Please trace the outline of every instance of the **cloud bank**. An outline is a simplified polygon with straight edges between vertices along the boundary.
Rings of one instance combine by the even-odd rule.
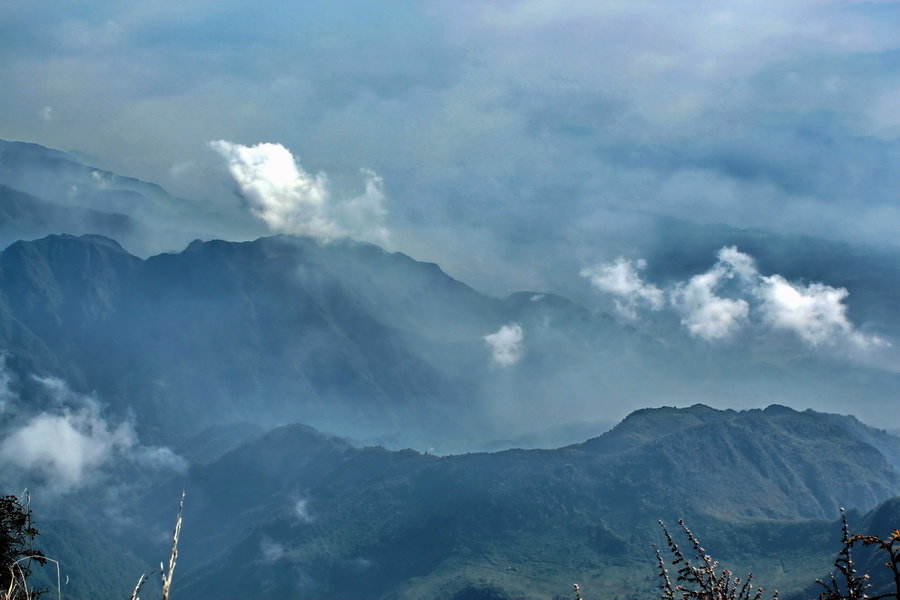
[[[314,175],[304,170],[287,148],[278,143],[261,143],[250,147],[223,140],[209,142],[210,147],[226,160],[228,169],[253,214],[264,222],[272,232],[308,236],[325,243],[344,238],[383,243],[387,241],[389,234],[384,222],[387,212],[385,207],[382,180],[374,171],[363,169],[364,191],[358,196],[347,198],[336,196],[326,174],[321,172]]]
[[[757,327],[771,332],[780,331],[794,335],[809,347],[831,346],[847,343],[858,349],[887,345],[885,341],[877,336],[863,334],[849,321],[845,301],[850,294],[847,290],[816,282],[807,284],[791,282],[779,274],[761,275],[752,257],[734,247],[723,247],[717,254],[717,261],[709,270],[669,285],[663,290],[640,279],[636,271],[647,266],[643,260],[631,261],[622,257],[580,271],[598,293],[611,296],[617,311],[626,318],[635,319],[641,306],[657,311],[667,307],[673,310],[690,336],[712,342],[728,340],[744,328]]]
[[[524,331],[521,325],[517,323],[513,323],[502,326],[498,331],[484,336],[484,340],[491,352],[492,361],[496,364],[502,367],[510,367],[516,364],[522,358],[524,351]]]

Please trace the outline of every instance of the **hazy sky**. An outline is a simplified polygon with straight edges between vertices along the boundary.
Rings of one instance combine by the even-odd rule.
[[[678,1],[580,1],[202,2],[125,1],[65,2],[0,1],[0,61],[4,86],[0,99],[0,137],[86,152],[114,170],[160,183],[175,194],[235,206],[237,190],[221,149],[271,142],[287,148],[298,162],[299,172],[331,195],[370,203],[392,245],[417,257],[441,261],[450,271],[487,272],[519,260],[511,286],[541,283],[528,265],[540,260],[535,247],[587,257],[603,256],[598,231],[609,224],[609,207],[633,208],[704,221],[893,245],[900,225],[900,3],[829,0]]]

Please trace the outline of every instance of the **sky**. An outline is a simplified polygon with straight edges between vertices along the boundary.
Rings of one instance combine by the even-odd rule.
[[[440,263],[447,271],[491,292],[547,288],[560,260],[575,282],[580,268],[615,259],[621,249],[604,243],[610,229],[628,228],[630,211],[894,247],[900,220],[900,2],[843,0],[671,1],[424,1],[189,2],[112,0],[101,2],[3,0],[0,4],[0,55],[4,90],[0,98],[0,137],[86,153],[100,166],[161,184],[174,194],[227,210],[243,210],[259,230],[356,237]],[[277,182],[259,182],[277,164]]]

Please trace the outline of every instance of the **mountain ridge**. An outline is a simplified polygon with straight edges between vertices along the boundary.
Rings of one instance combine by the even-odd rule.
[[[185,555],[204,556],[203,548],[210,543],[223,550],[205,560],[186,559],[182,593],[210,598],[240,588],[238,565],[255,565],[261,598],[285,596],[307,574],[305,593],[356,598],[407,597],[402,589],[430,589],[433,596],[446,585],[476,584],[471,576],[498,562],[516,566],[513,575],[496,573],[486,579],[513,594],[533,585],[550,595],[556,580],[535,584],[550,563],[555,576],[584,577],[598,594],[615,588],[601,573],[634,569],[644,561],[646,580],[631,592],[652,582],[652,561],[645,545],[655,537],[656,520],[685,517],[722,559],[742,563],[748,556],[735,549],[720,551],[733,536],[760,536],[760,551],[766,547],[782,562],[782,552],[805,552],[811,571],[827,568],[836,543],[813,557],[802,544],[793,550],[774,550],[777,531],[804,530],[822,541],[835,539],[838,506],[845,505],[863,512],[875,509],[883,499],[900,493],[900,476],[878,450],[833,424],[831,415],[787,409],[724,411],[698,406],[674,410],[678,416],[701,412],[708,418],[706,425],[671,430],[657,417],[672,416],[673,408],[637,410],[624,421],[648,421],[641,430],[652,433],[642,445],[607,455],[578,444],[554,450],[512,450],[441,457],[410,451],[388,451],[378,447],[356,448],[302,426],[285,426],[236,448],[211,465],[169,483],[148,497],[151,505],[194,480],[193,505],[186,518],[194,520],[193,538],[185,542]],[[233,476],[245,482],[250,490],[239,494],[226,483]],[[755,551],[751,553],[763,575],[773,567]],[[711,440],[721,451],[711,454],[706,443]]]

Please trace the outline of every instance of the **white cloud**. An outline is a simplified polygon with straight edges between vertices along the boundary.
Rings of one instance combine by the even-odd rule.
[[[759,275],[754,259],[747,254],[741,252],[734,246],[720,248],[717,254],[718,263],[728,270],[729,276],[735,276],[747,282],[751,282]]]
[[[210,147],[226,159],[229,171],[254,215],[264,221],[272,232],[309,236],[323,243],[345,238],[382,243],[387,241],[389,233],[383,222],[387,214],[382,179],[373,171],[366,169],[361,170],[365,186],[362,195],[349,198],[336,197],[327,175],[321,172],[314,175],[304,170],[287,148],[278,143],[261,143],[254,146],[246,146],[223,140],[209,142]]]
[[[0,460],[7,465],[37,473],[46,479],[51,487],[63,491],[76,487],[92,472],[110,460],[113,454],[129,449],[135,444],[135,436],[130,427],[124,424],[112,428],[101,416],[97,404],[87,404],[79,409],[65,408],[57,412],[42,412],[27,419],[25,423],[9,434],[0,445]]]
[[[137,464],[150,469],[157,470],[167,470],[182,473],[186,471],[189,465],[185,459],[167,447],[155,446],[146,446],[140,445],[134,447],[130,454],[131,460]]]
[[[806,344],[812,347],[845,343],[860,348],[889,345],[883,338],[862,334],[848,319],[845,301],[850,294],[846,289],[832,287],[822,283],[794,284],[778,274],[764,276],[760,274],[752,257],[732,246],[719,249],[717,261],[709,270],[674,284],[664,291],[643,282],[636,272],[647,264],[642,260],[631,261],[621,257],[614,261],[581,271],[582,276],[588,277],[596,291],[613,295],[620,312],[633,319],[637,317],[637,309],[643,305],[655,310],[662,309],[665,301],[680,315],[681,324],[691,336],[710,341],[721,341],[729,338],[742,327],[757,324],[765,329],[788,331],[796,335]]]
[[[119,458],[145,468],[182,471],[187,467],[186,461],[166,447],[142,446],[129,422],[112,424],[105,418],[100,404],[95,398],[74,392],[63,380],[52,377],[34,377],[49,401],[50,408],[31,414],[18,414],[2,432],[0,447],[0,463],[8,474],[16,472],[30,478],[37,477],[49,491],[66,492],[84,485],[100,474],[105,466]]]
[[[746,282],[751,281],[758,275],[752,258],[733,247],[724,247],[717,254],[718,261],[710,270],[692,277],[687,281],[675,284],[669,295],[672,306],[682,315],[681,323],[693,337],[699,337],[707,341],[722,340],[731,337],[748,319],[750,305],[746,300],[719,296],[716,292],[728,281],[736,279]]]
[[[659,288],[652,284],[645,283],[638,272],[646,268],[646,261],[642,259],[634,261],[621,257],[612,261],[585,268],[580,271],[580,275],[589,280],[593,288],[602,293],[607,293],[613,295],[616,308],[619,313],[631,319],[637,318],[637,311],[639,307],[646,306],[653,310],[661,310],[664,305],[664,294]]]
[[[503,367],[508,367],[517,363],[521,358],[524,352],[524,331],[521,325],[517,323],[512,323],[503,326],[497,331],[491,334],[485,335],[483,339],[491,351],[493,361]]]
[[[719,297],[714,292],[728,272],[718,265],[709,271],[692,277],[688,282],[678,284],[671,293],[672,304],[682,315],[681,324],[686,327],[690,335],[710,341],[728,338],[747,320],[750,305],[744,300]]]
[[[806,285],[793,284],[778,274],[761,278],[756,292],[762,301],[760,309],[766,322],[775,328],[794,332],[809,345],[816,346],[847,340],[858,346],[884,345],[884,341],[877,337],[864,335],[857,331],[847,317],[844,301],[850,293],[844,288],[836,288],[820,283],[813,283]]]

